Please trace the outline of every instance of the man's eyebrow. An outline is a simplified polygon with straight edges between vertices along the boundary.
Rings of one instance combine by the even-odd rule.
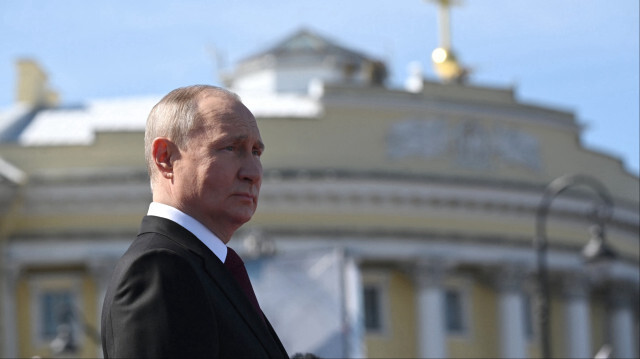
[[[242,142],[247,140],[249,136],[245,135],[241,135],[234,137],[230,140],[234,143]],[[257,144],[260,149],[263,150],[265,149],[265,146],[263,142],[261,141],[257,141]]]

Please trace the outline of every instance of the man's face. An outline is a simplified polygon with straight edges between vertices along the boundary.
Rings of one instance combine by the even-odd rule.
[[[264,146],[254,117],[244,105],[230,97],[213,96],[205,93],[199,100],[198,109],[203,119],[190,135],[188,144],[180,152],[179,158],[174,164],[174,189],[181,193],[174,193],[179,209],[197,219],[224,241],[227,242],[235,230],[251,218],[256,209],[262,177],[262,167],[260,159]]]

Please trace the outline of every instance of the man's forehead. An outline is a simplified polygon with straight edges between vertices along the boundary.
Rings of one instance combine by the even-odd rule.
[[[258,131],[257,122],[250,112],[244,113],[239,113],[235,111],[212,111],[207,114],[203,114],[202,119],[200,122],[200,126],[227,131],[234,131],[232,130],[240,131],[244,130],[253,131]]]
[[[212,109],[208,112],[202,113],[198,125],[193,128],[198,132],[203,132],[217,137],[222,136],[228,139],[234,139],[238,141],[245,140],[253,140],[262,143],[259,129],[256,121],[251,112],[247,110],[243,111],[221,108],[216,109]]]
[[[255,118],[249,109],[236,98],[230,94],[214,92],[211,90],[204,94],[204,92],[198,101],[198,111],[202,117],[210,119],[239,120],[245,120],[249,119],[255,122]]]

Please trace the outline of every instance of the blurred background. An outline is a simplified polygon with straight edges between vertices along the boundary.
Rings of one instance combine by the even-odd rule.
[[[639,227],[639,6],[637,1],[419,1],[228,2],[206,1],[2,1],[0,9],[0,357],[100,357],[99,318],[105,286],[115,262],[131,242],[151,198],[143,157],[144,122],[151,107],[172,88],[199,83],[219,85],[236,90],[256,116],[267,149],[263,157],[265,174],[258,213],[230,242],[245,259],[259,299],[290,353],[311,352],[324,357],[638,357]],[[606,246],[607,261],[595,260],[582,250],[588,242]]]

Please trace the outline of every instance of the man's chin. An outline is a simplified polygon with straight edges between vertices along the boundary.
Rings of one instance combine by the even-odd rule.
[[[255,211],[249,211],[251,212],[243,213],[237,213],[234,215],[234,219],[237,224],[238,222],[238,226],[240,226],[250,221],[253,216],[254,212]]]

